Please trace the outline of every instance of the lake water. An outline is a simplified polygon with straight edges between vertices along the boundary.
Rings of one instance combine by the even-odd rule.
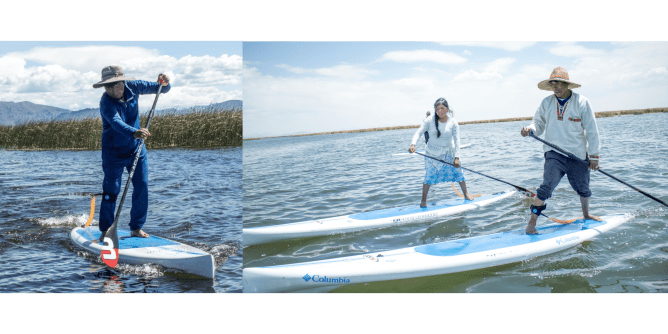
[[[263,139],[244,142],[243,163],[243,227],[269,226],[357,213],[393,207],[419,204],[424,174],[424,158],[411,156],[398,157],[391,154],[406,152],[416,129]],[[597,172],[592,172],[590,213],[599,216],[618,213],[631,213],[634,218],[621,226],[582,244],[556,253],[502,266],[445,275],[344,286],[333,292],[668,292],[668,208]],[[331,236],[299,239],[246,247],[243,260],[244,268],[306,262],[396,249],[525,228],[530,214],[529,209],[532,200],[518,195],[511,199],[439,220]],[[601,169],[668,203],[668,113],[658,113],[597,119],[602,144]],[[535,191],[542,181],[543,165],[542,143],[519,134],[521,128],[531,122],[510,122],[461,125],[461,143],[472,145],[461,150],[462,166]],[[547,203],[546,215],[561,219],[570,219],[582,216],[579,198],[564,178]],[[473,173],[466,173],[469,193],[492,193],[513,189],[507,185]],[[457,197],[450,184],[440,184],[431,187],[428,202]],[[538,226],[549,223],[545,218],[539,218]]]
[[[217,266],[214,279],[201,279],[196,276],[154,265],[135,266],[120,264],[114,269],[107,268],[97,254],[87,253],[70,240],[69,233],[74,227],[87,221],[90,209],[90,197],[86,194],[101,193],[103,176],[100,151],[14,151],[0,150],[0,292],[242,292],[241,278],[242,274],[241,228],[242,220],[242,147],[200,150],[181,149],[149,150],[149,204],[148,219],[143,229],[150,234],[171,239],[202,249],[214,255]],[[119,228],[128,229],[132,190],[130,186],[119,221]],[[93,225],[97,225],[101,197],[97,196]],[[123,188],[127,179],[126,171],[123,176]]]

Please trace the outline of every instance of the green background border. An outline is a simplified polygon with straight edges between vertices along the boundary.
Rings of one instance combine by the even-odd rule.
[[[182,1],[136,2],[127,0],[98,2],[88,1],[34,1],[4,4],[0,24],[0,38],[8,40],[35,39],[98,39],[301,40],[668,40],[668,31],[665,27],[665,3],[645,1],[610,1],[598,4],[581,4],[577,1],[544,2],[530,1],[472,1],[457,4],[420,1],[392,1],[371,5],[358,0],[329,2],[301,1],[246,2]],[[432,331],[447,332],[457,330],[518,332],[533,331],[549,332],[582,331],[584,326],[597,330],[632,331],[645,330],[660,324],[666,297],[662,295],[596,295],[590,296],[556,295],[278,295],[0,295],[0,314],[3,320],[1,330],[27,330],[116,332],[134,329],[176,332],[206,331],[265,330],[332,332],[369,330],[378,331]]]

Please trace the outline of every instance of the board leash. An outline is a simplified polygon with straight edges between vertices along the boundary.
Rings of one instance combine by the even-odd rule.
[[[94,216],[95,208],[95,196],[99,196],[104,194],[102,193],[98,193],[100,194],[92,194],[91,197],[91,207],[89,216],[88,220],[84,226],[84,228],[87,228],[92,222]]]
[[[464,195],[458,192],[454,184],[452,184],[453,189],[458,196],[463,198],[464,196]],[[473,198],[482,196],[484,194],[476,194],[474,195],[469,195]]]
[[[565,154],[570,158],[583,164],[589,167],[589,164],[585,161],[557,146],[544,140],[537,137],[531,129],[529,136]],[[603,171],[604,170],[596,169],[601,173],[627,186],[648,197],[668,207],[668,204],[653,196],[615,177]]]

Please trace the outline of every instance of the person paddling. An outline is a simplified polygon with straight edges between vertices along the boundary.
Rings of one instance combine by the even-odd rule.
[[[100,206],[99,219],[99,228],[102,233],[100,243],[104,240],[106,232],[114,222],[114,213],[116,205],[116,200],[121,188],[123,169],[130,171],[132,167],[134,155],[138,151],[141,139],[146,139],[150,134],[147,129],[141,128],[138,107],[139,95],[157,93],[161,80],[163,87],[160,93],[166,93],[170,90],[169,77],[163,74],[158,75],[158,82],[150,82],[126,78],[120,66],[107,66],[102,71],[102,80],[94,84],[93,88],[104,87],[105,92],[101,95],[100,106],[103,127],[102,136],[102,165],[104,173],[102,202]],[[148,208],[148,167],[146,150],[142,150],[132,179],[133,189],[131,216],[129,224],[132,237],[149,238],[148,234],[141,230],[146,221]]]
[[[443,98],[439,98],[434,104],[435,114],[424,119],[423,123],[414,135],[409,150],[411,153],[415,152],[415,146],[420,137],[426,132],[429,134],[429,140],[426,146],[425,153],[426,155],[452,163],[454,167],[450,165],[425,157],[425,176],[423,186],[422,196],[420,207],[425,208],[428,191],[431,185],[446,182],[458,182],[464,195],[467,200],[474,200],[468,194],[464,174],[460,166],[459,154],[460,150],[459,125],[453,116],[453,111],[449,108],[447,100]]]
[[[532,132],[537,136],[545,132],[545,140],[558,146],[588,163],[589,167],[553,149],[549,145],[544,145],[544,179],[531,206],[531,216],[526,229],[526,234],[537,234],[536,223],[538,217],[546,207],[545,202],[550,196],[565,174],[573,190],[579,195],[584,218],[600,221],[600,218],[589,214],[589,200],[592,194],[590,187],[590,170],[599,170],[600,144],[596,120],[588,99],[571,90],[582,86],[571,81],[565,68],[557,66],[552,72],[549,78],[540,82],[537,87],[542,90],[552,91],[554,94],[544,98],[536,112],[530,126],[521,128],[521,134],[524,138]]]

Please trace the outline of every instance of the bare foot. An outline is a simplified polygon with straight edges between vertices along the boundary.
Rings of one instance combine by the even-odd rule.
[[[140,229],[135,229],[137,230],[132,230],[131,234],[131,238],[132,237],[149,238],[149,235]]]
[[[525,231],[526,231],[527,234],[538,234],[538,232],[535,227],[536,225],[536,223],[534,221],[533,223],[529,222]]]
[[[108,231],[104,231],[100,233],[102,234],[101,235],[99,239],[100,244],[103,244],[104,243],[104,239],[106,235],[106,232]]]
[[[599,217],[591,215],[588,216],[583,218],[585,219],[598,221],[602,221],[603,220]]]
[[[467,200],[474,200],[474,198],[468,194],[465,194],[466,201]]]
[[[427,207],[426,202],[421,202],[420,204],[420,208],[426,208]]]

